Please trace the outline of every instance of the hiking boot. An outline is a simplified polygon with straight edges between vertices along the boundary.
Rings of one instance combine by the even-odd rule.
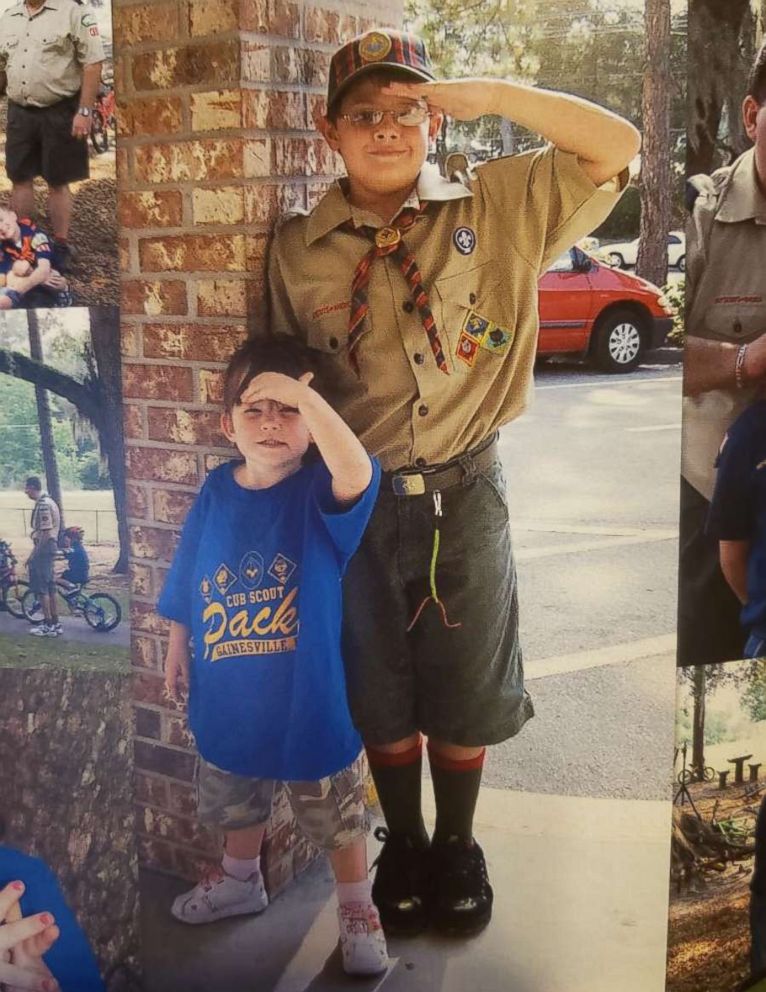
[[[268,903],[261,873],[256,871],[245,881],[241,881],[225,873],[221,866],[215,866],[206,872],[198,884],[192,889],[178,896],[172,905],[171,912],[174,918],[182,922],[192,924],[202,924],[234,916],[258,913],[265,909]]]
[[[383,847],[374,863],[377,867],[372,887],[372,898],[379,911],[382,924],[386,933],[404,936],[420,933],[428,924],[429,898],[428,846],[418,844],[406,835],[390,833],[386,827],[377,827],[374,832],[375,839],[383,841]]]
[[[386,971],[389,964],[386,942],[378,911],[372,903],[349,903],[338,906],[338,915],[343,969],[346,974],[362,976],[377,975]]]
[[[434,891],[431,918],[435,927],[443,933],[454,935],[470,935],[480,932],[490,922],[493,899],[493,892],[488,879],[486,864],[482,850],[475,841],[469,842],[457,837],[452,837],[445,841],[433,841],[431,848],[431,862]]]

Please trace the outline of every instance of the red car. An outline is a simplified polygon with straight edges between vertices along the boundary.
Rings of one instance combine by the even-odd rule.
[[[539,284],[540,329],[537,356],[574,353],[591,359],[601,369],[608,372],[628,372],[636,368],[647,351],[661,346],[673,324],[673,311],[660,289],[644,279],[601,263],[576,246],[558,258],[542,277]]]

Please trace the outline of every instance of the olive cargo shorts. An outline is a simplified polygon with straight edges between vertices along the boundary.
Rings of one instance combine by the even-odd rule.
[[[437,593],[454,628],[445,627],[439,607],[430,601],[410,633],[406,631],[423,599],[429,595],[429,572],[434,542],[435,513],[433,494],[397,496],[384,484],[362,544],[349,565],[344,582],[344,656],[351,714],[365,742],[371,745],[392,743],[420,731],[439,740],[466,747],[493,744],[515,735],[533,714],[532,702],[524,690],[522,656],[518,635],[518,598],[502,466],[497,460],[482,471],[473,466],[461,482],[441,491],[440,545],[436,574]]]

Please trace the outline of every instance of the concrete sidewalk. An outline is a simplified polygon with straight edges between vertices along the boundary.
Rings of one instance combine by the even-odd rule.
[[[173,898],[189,885],[146,871],[142,879],[143,952],[148,992],[327,992],[349,989],[393,992],[664,992],[670,829],[670,802],[583,798],[482,789],[476,821],[476,834],[484,848],[495,892],[495,913],[488,930],[472,940],[455,941],[428,934],[414,939],[389,941],[392,966],[386,975],[374,980],[350,979],[343,975],[338,951],[332,876],[324,859],[313,864],[264,914],[194,928],[174,921],[167,913]],[[370,840],[370,854],[373,858],[379,843]]]

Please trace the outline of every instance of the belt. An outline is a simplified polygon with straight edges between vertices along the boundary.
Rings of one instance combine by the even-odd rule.
[[[473,479],[477,473],[490,466],[497,458],[497,432],[479,445],[460,456],[440,465],[423,467],[418,470],[406,468],[395,472],[382,472],[381,483],[382,488],[392,490],[397,496],[415,496],[442,490]]]

